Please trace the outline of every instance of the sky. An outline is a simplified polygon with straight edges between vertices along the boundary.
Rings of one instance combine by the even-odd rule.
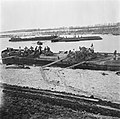
[[[19,29],[25,29],[34,28],[38,29],[39,28],[53,28],[60,27],[79,26],[83,26],[99,24],[120,22],[120,17],[119,13],[120,9],[120,0],[0,0],[0,30],[3,31],[7,31]]]

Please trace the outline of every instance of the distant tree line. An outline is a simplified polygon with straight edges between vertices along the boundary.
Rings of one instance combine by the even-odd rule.
[[[3,33],[17,33],[19,32],[24,35],[37,35],[41,34],[46,35],[63,35],[65,34],[70,35],[74,34],[75,35],[80,34],[78,35],[87,34],[107,34],[120,35],[120,22],[116,23],[112,23],[104,24],[99,24],[91,26],[79,26],[73,27],[75,26],[65,27],[54,28],[40,29],[41,28],[35,29],[25,29],[17,30],[2,32]],[[1,33],[0,37],[5,37],[7,36],[3,36],[7,34],[2,35]]]

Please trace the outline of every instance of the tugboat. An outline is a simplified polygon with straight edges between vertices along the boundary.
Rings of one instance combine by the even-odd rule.
[[[37,45],[43,45],[43,42],[37,41]]]

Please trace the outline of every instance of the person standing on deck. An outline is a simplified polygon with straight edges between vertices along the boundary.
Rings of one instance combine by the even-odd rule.
[[[47,50],[49,53],[50,49],[47,45]]]
[[[39,53],[42,54],[42,46],[40,44],[39,49]]]
[[[31,45],[30,49],[30,53],[33,53],[34,51],[34,49]]]
[[[94,52],[94,47],[92,42],[90,49],[93,54]]]
[[[24,56],[28,56],[28,49],[25,45],[24,52]]]
[[[114,60],[116,60],[117,52],[117,50],[115,50],[114,53]]]
[[[19,47],[19,52],[18,53],[20,57],[21,55],[21,50],[22,52],[20,45]]]

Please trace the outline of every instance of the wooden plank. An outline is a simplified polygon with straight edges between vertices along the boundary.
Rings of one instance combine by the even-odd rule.
[[[43,79],[45,80],[43,81],[48,81],[45,73],[42,67],[40,67],[40,71]]]
[[[68,57],[64,57],[60,59],[48,64],[41,67],[44,68],[50,66],[56,63],[61,61],[62,60],[66,59]]]
[[[86,62],[87,61],[83,61],[81,62],[80,62],[76,64],[72,65],[68,67],[65,68],[69,69],[67,68],[72,68],[76,66],[80,65]]]
[[[106,54],[110,55],[114,55],[114,53],[106,52],[96,52],[94,53],[104,54],[102,55]],[[118,52],[115,54],[120,55],[120,53]]]
[[[90,61],[86,61],[89,63],[93,63],[105,61],[113,59],[113,57],[104,57],[106,58],[96,59],[98,60],[95,59]]]
[[[0,60],[3,59],[15,58],[17,56],[7,56],[9,57],[1,58]]]

